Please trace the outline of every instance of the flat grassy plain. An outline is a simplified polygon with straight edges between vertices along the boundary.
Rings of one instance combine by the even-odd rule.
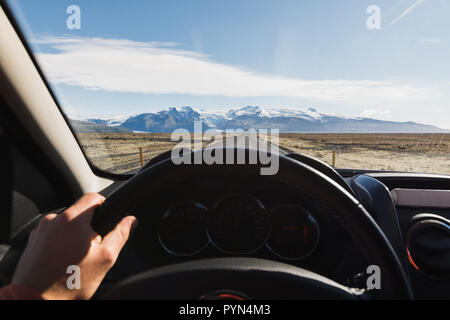
[[[336,152],[336,168],[362,169],[450,174],[450,134],[314,134],[296,134],[280,134],[279,143],[281,149],[301,153],[312,156],[331,165],[333,149]],[[78,137],[87,155],[96,166],[109,172],[120,173],[133,172],[140,168],[140,160],[139,147],[142,147],[145,162],[165,151],[171,150],[178,142],[171,142],[171,134],[139,133],[79,133]]]

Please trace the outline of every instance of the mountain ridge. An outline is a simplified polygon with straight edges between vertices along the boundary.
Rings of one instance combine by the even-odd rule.
[[[182,107],[172,107],[151,113],[144,113],[108,119],[92,118],[83,120],[83,121],[107,128],[117,128],[138,132],[169,133],[177,129],[186,129],[190,132],[194,132],[194,121],[201,121],[203,131],[210,129],[221,131],[228,129],[279,129],[281,133],[449,133],[450,130],[442,129],[432,125],[428,125],[409,121],[405,122],[400,122],[380,120],[364,117],[348,117],[321,113],[313,108],[262,108],[258,106],[248,106],[239,108],[220,110],[209,110],[195,109],[189,106]]]

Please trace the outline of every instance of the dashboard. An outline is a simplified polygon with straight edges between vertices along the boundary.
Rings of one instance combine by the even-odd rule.
[[[335,218],[331,208],[325,206],[321,201],[310,196],[307,189],[298,189],[275,177],[249,176],[215,176],[187,181],[182,179],[182,187],[173,186],[169,189],[162,188],[159,193],[136,205],[132,212],[140,215],[139,226],[128,242],[115,266],[107,276],[106,283],[114,283],[129,276],[163,266],[204,259],[226,257],[249,257],[278,261],[309,270],[329,278],[339,283],[354,287],[362,287],[360,275],[364,273],[368,265],[353,241]],[[425,212],[444,218],[450,218],[448,209],[403,207],[394,204],[388,189],[392,191],[396,188],[418,188],[450,190],[448,177],[445,182],[435,178],[422,181],[420,177],[414,176],[371,173],[362,176],[345,174],[340,172],[356,190],[357,185],[350,182],[358,182],[361,192],[356,192],[358,198],[382,229],[401,259],[405,258],[404,267],[408,269],[411,283],[417,298],[439,298],[448,297],[448,272],[444,270],[445,277],[441,276],[443,265],[438,263],[439,268],[426,268],[431,260],[427,258],[424,263],[419,255],[438,257],[445,260],[441,247],[448,242],[448,232],[442,235],[444,241],[438,240],[441,246],[435,247],[435,231],[430,239],[427,233],[420,233],[410,254],[421,270],[416,269],[406,254],[405,248],[410,240],[415,217]]]
[[[319,273],[343,284],[353,284],[354,276],[364,271],[367,265],[354,242],[334,219],[329,209],[316,199],[309,196],[307,190],[299,190],[273,177],[265,177],[257,175],[251,177],[217,177],[188,181],[183,187],[183,192],[177,192],[176,186],[170,190],[162,190],[150,200],[137,204],[134,210],[140,217],[139,226],[124,249],[118,261],[108,276],[110,281],[116,281],[129,275],[166,265],[209,258],[230,257],[253,257],[283,262]]]

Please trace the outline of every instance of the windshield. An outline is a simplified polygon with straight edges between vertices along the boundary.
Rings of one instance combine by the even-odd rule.
[[[450,174],[450,18],[450,1],[419,0],[335,1],[262,0],[190,1],[153,0],[101,1],[9,0],[9,4],[39,64],[91,163],[101,169],[114,173],[134,172],[155,156],[173,148],[178,143],[170,136],[176,129],[193,132],[198,121],[202,130],[213,129],[223,133],[227,129],[279,129],[279,146],[284,151],[306,154],[339,168],[399,171]]]

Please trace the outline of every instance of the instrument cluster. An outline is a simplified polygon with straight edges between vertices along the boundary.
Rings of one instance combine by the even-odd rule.
[[[260,200],[252,196],[239,194],[225,197],[208,207],[198,202],[190,201],[177,203],[164,213],[160,220],[158,230],[158,238],[161,245],[166,251],[175,256],[191,256],[201,252],[209,246],[213,246],[222,253],[242,255],[254,253],[264,246],[276,256],[283,259],[292,260],[300,260],[312,254],[316,249],[320,236],[319,226],[313,215],[300,205],[294,204],[284,204],[268,210]]]

